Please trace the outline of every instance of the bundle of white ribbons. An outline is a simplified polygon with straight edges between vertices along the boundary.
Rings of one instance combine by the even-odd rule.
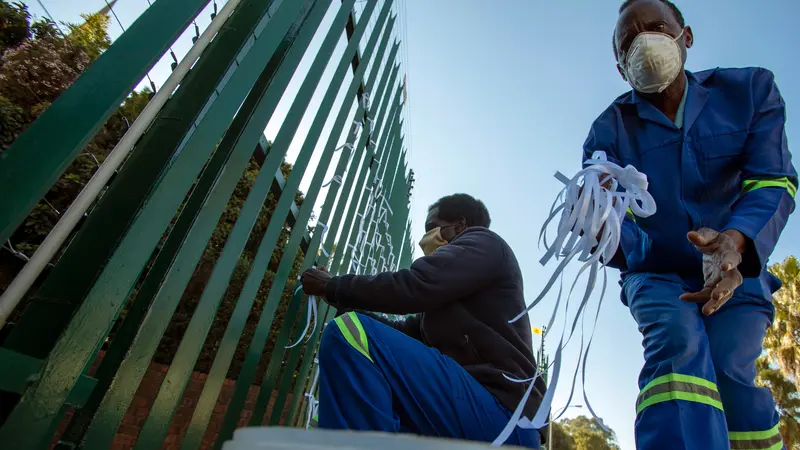
[[[594,290],[599,272],[603,269],[603,282],[591,333],[584,351],[583,338],[567,407],[571,402],[579,369],[585,383],[586,363],[607,282],[606,265],[616,253],[621,240],[621,228],[627,212],[643,218],[651,216],[656,212],[655,201],[649,193],[647,176],[630,165],[623,168],[607,159],[605,152],[597,151],[585,163],[585,168],[570,179],[558,172],[554,176],[565,185],[564,189],[559,193],[541,230],[539,240],[544,244],[546,252],[540,261],[544,266],[554,257],[562,260],[538,297],[522,312],[509,323],[515,322],[525,315],[543,299],[558,279],[563,279],[564,268],[575,258],[583,263],[571,286],[564,308],[564,328],[553,360],[549,386],[540,406],[533,418],[522,417],[523,411],[533,389],[535,379],[539,376],[524,380],[508,379],[519,383],[530,382],[529,386],[507,425],[492,445],[502,445],[517,427],[539,429],[547,425],[553,398],[559,380],[562,352],[566,344],[564,340],[568,321],[569,299],[578,281],[585,271],[589,271],[586,289],[573,319],[567,342],[572,338],[579,321],[583,322],[583,315],[590,297]],[[547,240],[547,227],[559,216],[557,236],[551,245]],[[550,330],[560,309],[563,283],[546,329]],[[591,407],[584,388],[583,395],[586,406],[601,426],[604,426]],[[550,419],[556,421],[560,416]]]

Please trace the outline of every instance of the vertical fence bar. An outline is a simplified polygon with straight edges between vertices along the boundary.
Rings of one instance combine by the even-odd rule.
[[[388,153],[387,142],[390,146],[394,137],[393,133],[397,126],[400,106],[398,101],[401,89],[397,88],[389,115],[390,119],[385,127],[386,131],[382,136],[376,150],[381,153],[374,153],[368,148],[364,164],[368,171],[364,170],[360,173],[352,201],[353,206],[358,205],[358,208],[351,208],[348,212],[344,223],[342,235],[339,242],[342,251],[336,253],[330,267],[332,273],[348,272],[350,268],[350,262],[353,251],[360,236],[360,227],[363,220],[362,208],[371,193],[372,183],[365,189],[366,178],[369,174],[373,174],[373,179],[378,166],[378,156],[384,157]],[[357,225],[353,223],[357,216],[362,217]],[[397,70],[393,70],[393,77],[397,75]],[[359,203],[359,195],[361,195]]]
[[[104,122],[207,3],[209,0],[167,0],[154,3],[63,94],[28,128],[0,158],[0,192],[15,194],[0,196],[0,242],[5,242],[26,216],[56,181],[67,166],[85,146]]]
[[[297,248],[305,230],[304,225],[309,219],[321,184],[334,149],[325,148],[291,233],[272,284],[254,335],[247,352],[220,434],[220,439],[229,439],[238,420],[238,411],[243,406],[249,386],[252,381],[272,324],[273,316],[291,268]],[[374,0],[368,2],[337,67],[330,85],[324,96],[295,162],[294,170],[287,181],[286,188],[279,199],[274,214],[282,214],[283,203],[292,198],[302,179],[302,174],[309,161],[330,110],[337,95],[344,76],[357,50],[359,41],[366,30],[368,21],[378,2]],[[270,224],[256,255],[254,265],[247,277],[240,298],[249,298],[255,295],[261,278],[260,272],[256,267],[264,249],[269,248],[270,254],[275,245],[275,238],[268,235]],[[368,60],[367,54],[373,52],[381,27],[376,27],[365,52],[364,58]],[[360,87],[360,79],[364,74],[367,63],[362,61],[357,70],[351,86]],[[341,134],[343,123],[334,123],[331,133],[333,137]],[[348,89],[345,99],[345,104],[349,104],[355,94],[355,89]],[[383,22],[388,15],[389,8],[385,7],[378,22]],[[347,7],[348,16],[352,4]],[[217,448],[221,444],[221,440],[217,440]],[[345,110],[344,104],[341,109]]]
[[[138,292],[122,323],[118,329],[95,375],[98,383],[85,406],[75,413],[61,440],[65,444],[69,443],[76,444],[82,437],[127,352],[163,280],[195,217],[194,212],[199,210],[209,190],[213,185],[218,174],[230,153],[221,144],[198,182],[182,212],[148,273],[147,277]],[[285,46],[277,51],[253,89],[259,91],[259,83],[275,84],[273,78],[276,63],[284,61]],[[153,143],[150,133],[166,135],[168,145],[171,129],[168,124],[173,121],[168,120],[160,122],[165,127],[151,129],[142,139]],[[141,187],[137,183],[131,183],[128,190],[124,190],[123,194]],[[248,20],[254,27],[245,29],[249,36],[257,22],[256,18]],[[234,12],[234,14],[249,13],[250,9]],[[236,47],[228,50],[234,58]],[[243,20],[240,15],[229,20]],[[199,63],[193,70],[203,69]],[[239,36],[241,43],[247,35]],[[203,103],[196,102],[198,109]],[[186,130],[191,123],[186,121]],[[173,97],[168,105],[177,99]],[[210,89],[214,91],[214,86],[210,84]],[[220,69],[219,76],[224,75]],[[236,128],[235,121],[232,128]],[[154,150],[160,149],[156,145]]]
[[[59,411],[76,380],[93,356],[141,271],[181,202],[228,124],[263,67],[263,61],[271,57],[302,6],[301,2],[286,2],[281,4],[271,23],[245,54],[240,53],[240,65],[204,116],[201,124],[185,143],[168,171],[153,190],[149,201],[141,212],[45,362],[39,378],[27,389],[19,403],[0,430],[0,441],[12,443],[20,448],[30,448],[40,442],[50,423]],[[193,148],[201,143],[203,148]]]
[[[343,258],[338,264],[336,260],[332,266],[336,266],[337,272],[343,267],[345,271],[349,271],[350,263],[357,245],[362,237],[363,227],[368,213],[367,208],[374,191],[380,166],[376,166],[375,170],[372,171],[372,177],[369,183],[369,187],[364,192],[362,196],[357,210],[353,210],[350,212],[356,214],[361,218],[359,224],[355,224],[348,234],[348,238],[343,241],[347,243],[342,254]],[[371,166],[381,159],[385,161],[388,156],[393,151],[394,145],[385,148],[386,142],[390,142],[398,136],[400,128],[399,115],[399,99],[403,88],[398,88],[395,95],[393,102],[396,108],[392,125],[382,137],[377,150],[385,149],[380,154],[376,154],[380,159],[372,158],[370,165]]]
[[[410,260],[407,157],[404,145],[401,96],[404,86],[397,86],[399,42],[395,42],[384,61],[396,23],[391,0],[366,0],[356,22],[353,0],[342,0],[317,51],[269,150],[263,133],[330,5],[332,0],[244,0],[161,112],[72,243],[4,345],[10,353],[31,354],[35,358],[29,385],[10,389],[21,396],[0,430],[0,441],[10,448],[44,448],[51,443],[69,406],[78,407],[55,448],[109,449],[185,290],[254,151],[264,160],[182,337],[134,445],[137,450],[162,447],[234,271],[270,192],[279,196],[215,356],[181,445],[182,450],[200,449],[225,378],[274,250],[283,252],[213,446],[218,449],[230,437],[239,420],[298,253],[304,253],[301,270],[330,263],[333,274],[349,270],[352,258],[370,259],[368,270],[389,270]],[[307,341],[287,350],[283,348],[304,323],[304,293],[298,289],[290,298],[250,421],[251,425],[295,423],[321,334],[313,329]],[[86,97],[98,122],[90,131],[88,118],[76,120],[88,135],[72,134],[45,168],[35,174],[31,192],[49,188],[36,185],[66,167],[68,146],[83,145],[102,122],[97,99]],[[338,58],[289,176],[284,180],[280,166],[335,52]],[[184,16],[185,27],[208,0],[162,0],[147,11],[170,11],[169,30]],[[297,207],[294,201],[328,119],[336,111],[303,202]],[[335,152],[341,151],[311,238],[306,231]],[[92,381],[85,374],[113,324],[117,330]],[[19,211],[0,212],[0,229],[27,212],[24,200],[14,203]],[[97,82],[106,99],[124,77],[114,72],[108,83]],[[336,315],[336,309],[322,302],[317,315],[321,326]],[[337,146],[355,101],[354,121],[342,147]],[[135,296],[128,298],[146,265],[149,269]],[[35,344],[25,342],[39,330],[46,336]],[[287,241],[278,241],[287,221],[291,229]],[[347,39],[344,51],[336,52],[343,30]],[[115,326],[115,320],[127,302],[127,315]],[[354,76],[340,93],[351,65]],[[169,44],[147,41],[148,50]],[[61,97],[85,88],[77,83]],[[362,38],[369,31],[363,54],[359,54]],[[99,232],[97,245],[92,246],[91,232]],[[115,217],[112,199],[121,203]],[[18,140],[11,149],[31,144]],[[0,157],[0,173],[8,166]],[[53,307],[52,299],[67,300]],[[267,412],[274,391],[274,406]]]
[[[362,95],[359,105],[355,114],[355,121],[350,134],[343,146],[341,155],[333,176],[341,179],[341,183],[331,184],[322,206],[318,222],[327,226],[327,240],[328,244],[334,238],[341,220],[341,210],[331,218],[333,206],[340,188],[346,193],[351,187],[350,177],[344,171],[354,145],[360,122],[361,134],[356,150],[356,154],[370,142],[372,128],[370,124],[371,116],[365,109],[366,105],[365,98],[371,97],[374,80],[380,68],[381,57],[378,57],[366,86],[365,92],[367,96]],[[274,424],[280,419],[280,412],[277,407],[284,404],[295,371],[286,370],[283,375],[275,402],[276,407],[272,411],[269,423]],[[319,257],[315,248],[311,248],[305,257],[301,267],[305,269],[315,264],[324,266],[327,262],[328,249],[332,249],[332,244],[322,246],[320,253],[323,255]],[[287,365],[293,369],[303,349],[299,346],[292,349],[286,357]],[[388,43],[393,24],[391,19],[384,34],[383,44]],[[326,146],[327,149],[335,146],[338,133],[332,133]],[[335,129],[341,124],[346,116],[346,110],[343,109],[340,113]],[[379,87],[385,86],[390,71],[384,71],[381,82]],[[347,196],[342,196],[339,203],[343,207]],[[348,94],[354,93],[356,86],[352,84]],[[366,58],[360,62],[365,65],[370,62]],[[383,22],[379,17],[378,26]]]
[[[80,302],[86,295],[131,223],[143,205],[152,186],[166,166],[181,140],[193,125],[206,104],[212,102],[230,70],[239,65],[234,58],[259,23],[270,19],[267,15],[271,1],[248,0],[241,3],[189,72],[148,130],[137,144],[135,149],[65,251],[31,301],[3,345],[7,348],[38,358],[45,358]],[[147,305],[143,305],[142,311],[147,311]]]
[[[342,153],[333,175],[333,179],[340,179],[340,182],[331,182],[317,223],[331,224],[326,234],[328,239],[337,232],[340,216],[334,215],[333,220],[329,222],[330,210],[341,185],[342,189],[350,187],[350,173],[344,173],[350,159],[353,172],[359,161],[353,160],[349,153],[354,143],[355,136],[353,132],[356,126],[355,122],[353,128],[345,143],[341,148]],[[263,421],[263,415],[266,410],[266,402],[270,399],[275,382],[278,375],[278,370],[273,368],[281,365],[281,357],[285,354],[282,349],[286,344],[287,338],[282,331],[276,342],[262,386],[251,421],[251,425],[260,425]],[[377,33],[373,33],[373,37],[368,44],[364,54],[356,68],[356,73],[345,97],[345,101],[343,105],[325,148],[335,147],[337,136],[336,130],[342,128],[349,109],[344,107],[350,95],[354,95],[360,84],[359,73],[363,73],[370,59],[370,51],[377,37]],[[380,69],[380,65],[390,38],[394,23],[393,17],[387,23],[380,46],[376,54],[375,63],[366,84],[361,87],[368,98],[372,93],[372,87]],[[362,138],[358,145],[358,149],[363,148],[370,125],[364,120],[362,127]],[[286,361],[296,360],[303,346],[297,345],[289,353]],[[312,244],[306,253],[304,263],[308,260],[312,260],[316,257],[317,249]],[[365,103],[360,101],[355,116],[356,120],[363,115]],[[379,88],[384,87],[388,78],[388,71],[385,70]],[[280,391],[272,411],[273,417],[277,410],[281,396]],[[294,372],[289,370],[290,365],[287,361],[287,370],[283,374]],[[325,167],[319,167],[318,171],[326,172]],[[302,300],[302,295],[292,300],[298,301]],[[340,206],[344,207],[344,202],[340,200]],[[321,243],[323,252],[326,246]],[[366,97],[362,94],[362,100]],[[268,386],[269,390],[264,389]]]
[[[347,201],[355,184],[356,188],[350,206],[350,210],[354,211],[363,182],[370,169],[369,165],[372,160],[373,152],[373,147],[369,146],[362,165],[355,183],[351,182],[351,176],[355,176],[361,153],[370,137],[365,133],[360,141],[356,150],[356,157],[352,160],[343,180],[341,186],[342,191],[339,198],[323,248],[333,252],[334,241],[337,235]],[[307,344],[301,366],[298,371],[297,383],[292,395],[291,402],[288,413],[287,424],[293,423],[296,412],[301,400],[300,396],[311,365],[319,336],[312,336]],[[386,77],[389,73],[388,68],[393,62],[399,46],[395,44],[387,60],[386,67],[383,72],[382,79],[377,89],[378,98],[388,100],[390,96],[386,84],[389,78],[396,78],[396,68],[391,77]],[[335,194],[329,191],[325,201],[324,205],[332,205]],[[318,259],[317,265],[325,266],[329,262],[329,258],[324,255]],[[349,213],[343,230],[347,230],[352,221],[354,214]],[[375,122],[375,130],[379,129],[382,124],[383,112]],[[381,101],[384,111],[388,108],[388,101]],[[373,119],[375,108],[368,113],[368,118]],[[343,247],[339,247],[336,251],[337,255],[343,251]],[[340,158],[340,163],[345,160],[344,155]],[[382,61],[379,56],[375,61]],[[327,222],[327,218],[319,220]],[[341,169],[337,168],[337,175]],[[372,73],[377,74],[377,69]],[[334,274],[336,269],[332,269]]]
[[[184,290],[227,203],[252,154],[253,145],[234,146],[241,132],[251,120],[254,112],[264,107],[271,113],[278,101],[299,59],[294,62],[287,61],[291,49],[297,44],[295,54],[302,54],[325,13],[328,5],[324,2],[307,1],[243,105],[203,174],[179,219],[188,218],[176,238],[180,249],[165,277],[151,308],[152,313],[148,315],[139,330],[137,337],[99,411],[98,416],[111,425],[106,430],[117,429],[112,422],[120,423],[140,381],[143,376]],[[198,304],[145,423],[139,435],[136,448],[152,448],[160,446],[168,430],[171,418],[199,354],[219,304],[206,301]],[[98,448],[106,448],[113,436],[111,432],[105,432],[103,438],[87,435],[87,442]],[[193,223],[191,230],[186,234],[186,229]]]

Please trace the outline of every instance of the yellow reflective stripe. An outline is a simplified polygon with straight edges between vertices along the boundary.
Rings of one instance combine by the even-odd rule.
[[[368,346],[368,341],[364,330],[357,316],[354,312],[349,312],[336,318],[334,321],[347,342],[354,348],[371,361],[373,361],[369,353]]]
[[[732,432],[734,431],[729,432],[729,440],[747,440],[764,439],[769,438],[775,435],[780,433],[779,423],[772,428],[772,429],[764,431]]]
[[[716,384],[708,380],[694,376],[675,373],[670,373],[657,378],[648,383],[640,392],[637,401],[636,410],[637,414],[641,413],[645,408],[658,403],[675,400],[690,401],[710,405],[723,411],[723,408]]]
[[[705,379],[699,377],[675,373],[672,373],[656,378],[650,382],[641,390],[640,395],[642,394],[654,386],[670,382],[677,382],[690,383],[705,387],[714,391],[717,392],[717,388],[716,384]]]
[[[635,223],[636,221],[636,217],[631,208],[628,208],[626,212],[626,216],[627,214]]]
[[[793,197],[795,197],[797,192],[797,186],[790,181],[788,177],[779,177],[781,178],[765,179],[744,180],[742,188],[743,193],[747,193],[751,191],[763,188],[769,188],[773,187],[786,189],[789,194]]]
[[[770,430],[750,432],[729,432],[730,446],[731,450],[781,450],[783,446],[782,436],[780,434],[779,425],[777,425]]]
[[[710,405],[720,410],[724,410],[721,402],[706,396],[686,392],[674,391],[654,395],[654,396],[648,398],[637,406],[637,415],[646,408],[655,404],[668,401],[677,400],[689,401],[699,403]]]

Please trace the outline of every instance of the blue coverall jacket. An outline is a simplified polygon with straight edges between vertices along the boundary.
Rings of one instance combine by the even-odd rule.
[[[756,360],[761,354],[764,334],[773,317],[772,294],[781,284],[765,267],[792,210],[798,181],[787,146],[785,106],[770,71],[758,67],[687,72],[687,90],[681,129],[649,102],[632,91],[621,96],[594,122],[584,147],[584,161],[599,149],[620,165],[632,165],[649,176],[649,191],[656,201],[657,213],[649,218],[624,219],[620,249],[612,262],[623,271],[622,297],[642,332],[645,362],[639,380],[640,393],[637,400],[636,439],[638,450],[707,450],[750,449],[778,450],[782,447],[774,401],[768,389],[755,386]],[[737,229],[749,239],[739,270],[745,279],[730,301],[711,316],[704,316],[697,305],[678,300],[681,293],[698,291],[703,288],[702,255],[687,241],[687,232],[705,227],[719,231]]]
[[[702,276],[702,256],[686,239],[687,232],[705,227],[720,231],[732,228],[742,232],[752,244],[739,268],[745,280],[738,292],[769,299],[780,286],[779,281],[764,269],[793,208],[797,186],[797,173],[791,163],[784,126],[786,115],[785,106],[770,71],[759,68],[741,69],[714,69],[695,73],[687,72],[689,90],[686,101],[683,129],[679,129],[662,113],[633,91],[620,96],[594,123],[584,146],[584,160],[589,159],[595,150],[604,150],[610,159],[625,165],[630,164],[648,175],[650,191],[657,203],[657,213],[649,218],[625,219],[620,243],[625,262],[618,267],[626,272],[660,272]]]

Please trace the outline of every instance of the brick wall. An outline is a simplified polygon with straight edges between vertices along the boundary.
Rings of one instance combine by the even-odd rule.
[[[116,434],[110,450],[125,450],[133,448],[141,428],[145,421],[169,367],[163,364],[151,363]],[[207,377],[205,373],[193,372],[190,378],[170,426],[168,433],[161,450],[178,450],[183,436],[188,428],[191,418]],[[211,449],[216,439],[229,403],[234,392],[235,380],[226,379],[223,384],[203,440],[201,449]],[[239,427],[248,426],[260,387],[255,385],[250,387],[245,404],[238,423]],[[71,410],[65,417],[53,442],[57,442],[59,437],[66,427],[72,415]],[[276,392],[273,391],[265,417],[269,417],[274,404]],[[102,358],[101,353],[90,372],[92,374]],[[282,414],[281,423],[286,421]]]

